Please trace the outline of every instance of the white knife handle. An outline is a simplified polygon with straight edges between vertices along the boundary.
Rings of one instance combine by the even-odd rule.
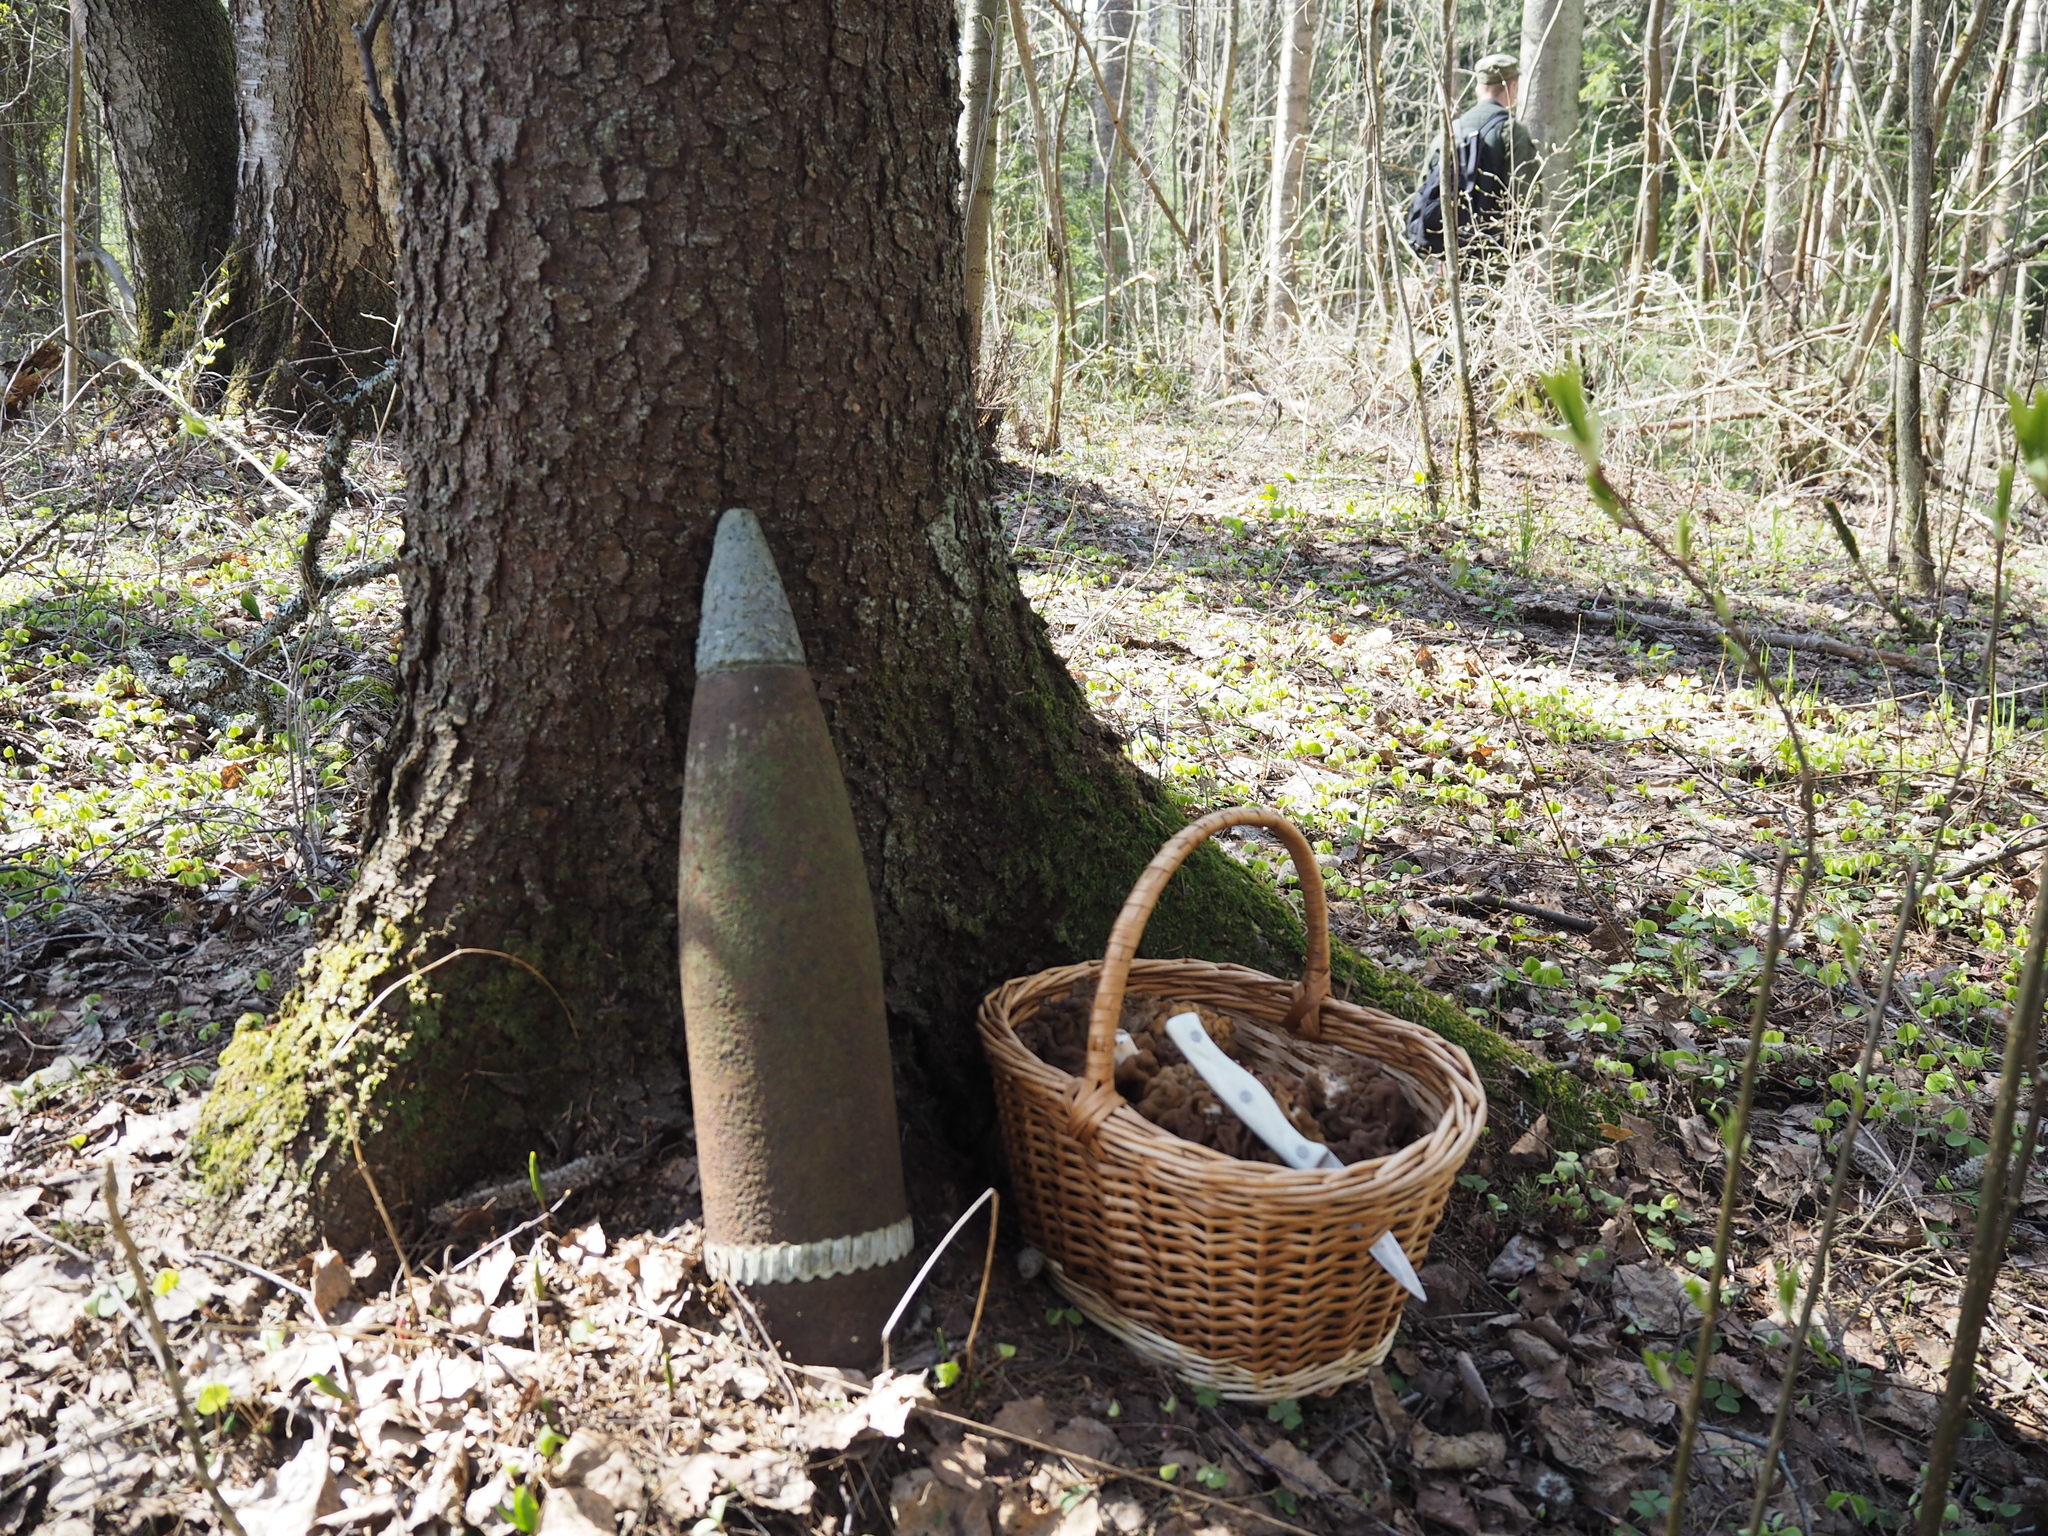
[[[1289,1122],[1268,1089],[1241,1066],[1224,1055],[1203,1028],[1197,1014],[1190,1012],[1173,1016],[1165,1025],[1168,1034],[1226,1108],[1234,1113],[1291,1168],[1300,1170],[1344,1166],[1327,1147],[1307,1139]]]

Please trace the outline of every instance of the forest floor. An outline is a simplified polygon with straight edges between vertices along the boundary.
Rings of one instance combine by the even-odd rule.
[[[1435,516],[1378,426],[1322,430],[1229,404],[1192,411],[1091,409],[1057,455],[1012,454],[996,484],[1023,581],[1102,719],[1189,805],[1277,804],[1315,839],[1343,940],[1460,1001],[1525,1047],[1612,1095],[1612,1145],[1563,1148],[1504,1101],[1456,1193],[1385,1375],[1323,1398],[1247,1409],[1173,1383],[1064,1307],[1006,1214],[991,1249],[979,1217],[938,1263],[883,1379],[810,1374],[776,1358],[704,1271],[688,1136],[548,1179],[544,1215],[523,1183],[455,1202],[406,1228],[409,1275],[386,1253],[311,1256],[294,1275],[260,1275],[201,1247],[180,1151],[225,1036],[279,996],[316,921],[347,881],[370,763],[391,718],[397,611],[390,581],[343,593],[239,683],[232,661],[297,589],[294,508],[202,433],[141,416],[75,447],[16,443],[0,547],[0,1536],[218,1525],[186,1458],[142,1307],[157,1311],[221,1482],[249,1536],[435,1529],[882,1531],[1034,1536],[1277,1530],[1502,1533],[1659,1528],[1697,1280],[1708,1263],[1731,1105],[1778,867],[1805,835],[1786,719],[1713,637],[1709,607],[1585,504],[1573,459],[1539,440],[1487,440],[1483,513]],[[1773,1532],[1889,1530],[1907,1512],[1944,1378],[2011,981],[2048,834],[2041,776],[2048,661],[2037,529],[2010,556],[1995,709],[1979,701],[1992,576],[1976,525],[1964,519],[1945,597],[1916,611],[1940,641],[1913,644],[1852,564],[1812,496],[1751,496],[1644,473],[1626,486],[1654,523],[1687,508],[1740,621],[1774,635],[1770,666],[1813,770],[1820,870],[1774,999],[1747,1181],[1736,1201],[1731,1322],[1711,1368],[1691,1528],[1741,1529],[1812,1253],[1849,1078],[1874,1015],[1881,1053],[1771,1519]],[[1960,1529],[2026,1531],[2048,1507],[2048,1191],[2032,1183],[1994,1306],[1959,1489]],[[366,445],[329,546],[338,564],[396,541],[397,468]],[[287,485],[311,490],[319,440],[259,428],[242,439]],[[1876,999],[1909,864],[1933,867],[1883,1012]],[[920,1244],[935,1242],[975,1192],[929,1177],[918,1191]],[[100,1170],[114,1165],[143,1283],[111,1241]],[[1289,883],[1277,842],[1247,834],[1229,851]],[[1885,545],[1872,511],[1835,490],[1866,551]]]

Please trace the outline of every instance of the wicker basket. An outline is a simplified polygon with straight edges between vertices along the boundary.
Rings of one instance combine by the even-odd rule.
[[[1045,1253],[1054,1283],[1082,1313],[1143,1356],[1233,1400],[1270,1402],[1335,1388],[1380,1362],[1389,1348],[1407,1294],[1367,1251],[1390,1227],[1419,1269],[1453,1181],[1485,1123],[1484,1091],[1465,1053],[1421,1026],[1329,997],[1327,909],[1320,873],[1303,834],[1275,811],[1243,806],[1210,814],[1186,827],[1149,863],[1118,917],[1103,961],[1052,969],[1005,984],[986,998],[979,1019],[1026,1234]],[[1337,1170],[1301,1171],[1235,1159],[1171,1134],[1136,1114],[1112,1085],[1114,1037],[1126,987],[1207,1005],[1257,1022],[1236,1034],[1250,1065],[1302,1068],[1345,1051],[1374,1059],[1392,1073],[1431,1129],[1397,1153]],[[1309,958],[1298,985],[1228,963],[1133,960],[1147,920],[1167,880],[1201,841],[1238,824],[1270,827],[1288,844],[1305,901]],[[1077,1079],[1041,1060],[1021,1043],[1015,1029],[1043,1003],[1098,975],[1084,1077]]]

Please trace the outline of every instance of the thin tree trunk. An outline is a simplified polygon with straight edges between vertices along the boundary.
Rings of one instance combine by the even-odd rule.
[[[2012,244],[2018,235],[2015,215],[2021,204],[2027,163],[2031,155],[2031,118],[2040,75],[2040,56],[2043,45],[2043,0],[2019,0],[2019,14],[2001,53],[2005,63],[2003,88],[1993,116],[1990,182],[1993,201],[1984,243],[1987,261]],[[2010,307],[2015,318],[2023,307],[2014,300],[2025,288],[2015,286],[2016,277],[2023,279],[2024,268],[2007,267],[1994,275],[1982,299],[1974,343],[1971,376],[1975,383],[1966,442],[1977,442],[1981,414],[1999,398],[2003,379],[1999,376],[2000,322]]]
[[[963,105],[959,135],[965,217],[965,301],[970,360],[979,367],[982,319],[986,300],[997,165],[996,102],[1001,63],[1000,0],[967,0],[963,20]]]
[[[1969,64],[1992,10],[1992,0],[1976,0],[1957,34],[1950,57],[1934,87],[1930,111],[1935,133],[1938,139],[1953,92]]]
[[[1906,579],[1917,592],[1931,592],[1935,581],[1927,491],[1927,460],[1923,434],[1924,424],[1922,350],[1924,344],[1933,196],[1934,148],[1932,43],[1929,0],[1911,0],[1907,41],[1907,182],[1902,251],[1900,256],[1897,322],[1898,346],[1894,354],[1894,395],[1893,446],[1901,528],[1905,536]]]
[[[1836,151],[1832,157],[1823,198],[1822,214],[1823,228],[1819,247],[1823,264],[1815,283],[1836,285],[1835,311],[1840,314],[1849,295],[1848,260],[1851,234],[1846,205],[1857,168],[1853,157]],[[1871,0],[1851,0],[1845,35],[1835,40],[1839,76],[1829,117],[1847,135],[1855,103],[1852,98]]]
[[[2025,0],[2007,0],[1992,64],[1986,80],[1979,114],[1968,152],[1963,211],[1958,223],[1956,270],[1959,284],[1965,281],[1972,268],[1976,235],[1985,221],[1982,214],[1983,202],[1993,182],[1993,162],[1996,152],[1999,114],[2011,73],[2013,54]]]
[[[1221,83],[1218,91],[1210,155],[1210,224],[1212,240],[1211,277],[1214,296],[1212,307],[1218,317],[1221,346],[1226,368],[1231,364],[1232,346],[1229,300],[1230,264],[1228,190],[1230,116],[1237,74],[1239,43],[1240,0],[1226,0]]]
[[[287,370],[294,367],[322,386],[371,371],[393,351],[396,316],[391,229],[379,198],[379,153],[352,26],[367,8],[364,0],[231,0],[241,111],[241,163],[236,222],[241,267],[227,345],[242,387],[251,397],[304,407],[310,403]]]
[[[1053,287],[1055,334],[1053,370],[1048,393],[1047,422],[1041,445],[1049,451],[1058,447],[1070,308],[1067,231],[1063,192],[1049,136],[1023,0],[1007,0],[1011,24],[1032,115],[1034,147],[1046,220],[1046,247]]]
[[[1295,257],[1309,125],[1316,25],[1316,0],[1281,0],[1279,74],[1272,136],[1268,210],[1266,323],[1275,335],[1288,329],[1296,318]]]
[[[1821,197],[1824,186],[1824,168],[1828,142],[1838,134],[1838,125],[1829,118],[1832,95],[1824,89],[1832,64],[1831,51],[1824,49],[1815,78],[1823,85],[1816,93],[1806,152],[1807,164],[1798,217],[1798,238],[1792,274],[1794,329],[1801,325],[1814,292],[1820,237]],[[1818,32],[1820,18],[1816,14],[1813,31]]]
[[[1644,101],[1642,122],[1643,166],[1637,218],[1637,236],[1631,278],[1630,308],[1639,302],[1658,255],[1661,241],[1664,146],[1663,124],[1665,87],[1664,46],[1667,0],[1649,0],[1642,50],[1643,58]]]
[[[38,50],[37,12],[15,11],[16,23],[0,31],[6,42],[6,78],[0,85],[0,132],[4,132],[9,152],[9,201],[0,216],[9,228],[7,250],[33,245],[28,253],[7,265],[13,304],[38,311],[62,304],[63,264],[57,241],[48,239],[61,219],[63,132],[68,96],[68,75],[49,68],[47,54]],[[55,13],[68,20],[68,10]]]
[[[1376,330],[1383,338],[1393,321],[1394,301],[1389,291],[1399,289],[1402,281],[1394,246],[1387,228],[1384,177],[1384,86],[1382,67],[1387,0],[1356,0],[1353,15],[1361,75],[1362,101],[1359,148],[1362,163],[1357,232],[1360,262],[1369,268],[1375,303]],[[1354,325],[1354,347],[1361,327]],[[1401,298],[1404,316],[1406,312],[1404,293]]]
[[[1463,301],[1459,227],[1458,158],[1454,126],[1457,95],[1457,25],[1456,0],[1443,0],[1441,18],[1443,50],[1440,90],[1441,125],[1440,166],[1446,193],[1443,200],[1444,265],[1460,411],[1458,439],[1454,453],[1457,501],[1463,508],[1476,511],[1480,504],[1478,449],[1478,415],[1471,381]]]
[[[1107,166],[1117,145],[1116,120],[1122,113],[1137,13],[1137,0],[1100,0],[1096,8],[1096,61],[1100,69],[1104,90],[1091,98],[1095,151],[1098,163]]]
[[[1520,48],[1522,75],[1517,113],[1541,153],[1542,231],[1548,234],[1568,198],[1573,170],[1573,148],[1578,129],[1578,104],[1582,83],[1585,0],[1523,0]]]
[[[83,94],[85,68],[83,0],[72,0],[69,15],[68,69],[61,178],[60,245],[61,302],[64,351],[61,400],[67,408],[77,395],[82,349],[78,264],[78,190],[84,109]]]
[[[258,1251],[300,1251],[313,1231],[349,1248],[376,1228],[348,1146],[359,1137],[387,1204],[413,1210],[464,1181],[674,1123],[683,1114],[675,890],[679,809],[701,583],[719,508],[755,506],[780,565],[846,781],[874,895],[901,1076],[922,1122],[986,1149],[994,1119],[972,1016],[990,984],[1097,950],[1136,873],[1181,817],[1097,726],[1018,586],[973,431],[963,317],[949,3],[866,0],[759,11],[746,52],[675,49],[674,8],[660,0],[588,0],[577,8],[472,0],[460,7],[397,9],[397,117],[406,144],[402,359],[411,478],[401,719],[355,887],[277,1015],[230,1044],[194,1142],[211,1189],[240,1215]],[[1284,975],[1299,962],[1298,925],[1256,879],[1214,853],[1177,874],[1146,934],[1147,952],[1237,958]],[[466,956],[368,1006],[382,988],[462,944],[519,953],[561,997],[502,961]],[[1434,1004],[1430,1022],[1479,1042],[1458,1010]],[[479,125],[539,122],[550,132],[478,133]],[[1367,996],[1407,995],[1361,970]],[[631,200],[594,196],[630,173]]]
[[[1799,205],[1797,128],[1798,113],[1794,100],[1801,87],[1797,69],[1803,48],[1799,27],[1787,22],[1780,31],[1772,114],[1764,154],[1764,199],[1760,273],[1766,299],[1781,328],[1788,320],[1792,304],[1798,228],[1794,215]]]
[[[1880,35],[1888,61],[1886,84],[1873,118],[1876,130],[1880,134],[1890,127],[1906,96],[1910,50],[1901,44],[1900,31],[1909,19],[1912,0],[1891,0],[1884,27]]]
[[[102,106],[119,179],[131,270],[136,286],[137,349],[148,359],[180,341],[174,322],[210,284],[231,246],[236,191],[238,135],[233,35],[220,0],[87,0],[85,34],[88,70]]]
[[[1375,241],[1376,249],[1383,244],[1389,259],[1385,279],[1392,292],[1392,306],[1398,314],[1414,402],[1418,447],[1423,467],[1423,486],[1431,515],[1440,512],[1441,476],[1436,460],[1428,409],[1428,394],[1404,275],[1399,267],[1398,244],[1391,231],[1384,171],[1384,125],[1385,105],[1382,63],[1386,0],[1362,0],[1355,16],[1364,88],[1365,128],[1368,180],[1366,195],[1380,239]]]
[[[2000,110],[2007,96],[2026,0],[2007,0],[1967,157],[1963,213],[1959,219],[1955,263],[1958,296],[1968,296],[1978,233],[1983,232],[1990,243],[1993,219],[1985,216],[1984,205],[1996,185],[1994,163],[1998,153]],[[1980,307],[1966,383],[1963,428],[1959,440],[1952,440],[1960,454],[1945,451],[1944,460],[1968,487],[1979,459],[1980,434],[1993,360],[1988,330]],[[2000,291],[1995,287],[1988,297],[1994,306],[2000,301]]]
[[[1136,0],[1102,0],[1097,11],[1096,63],[1100,70],[1101,88],[1091,99],[1096,157],[1103,170],[1102,243],[1103,285],[1102,336],[1105,344],[1115,337],[1117,294],[1125,267],[1124,256],[1128,238],[1121,195],[1121,145],[1116,124],[1128,121],[1131,46],[1137,18]]]

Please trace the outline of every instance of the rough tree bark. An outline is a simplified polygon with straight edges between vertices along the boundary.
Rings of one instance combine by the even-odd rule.
[[[171,340],[176,320],[209,284],[228,252],[233,232],[238,143],[233,36],[220,0],[89,0],[85,7],[85,43],[89,74],[100,102],[118,173],[136,296],[138,345],[143,357],[153,357]]]
[[[389,161],[371,117],[352,25],[365,17],[367,0],[231,0],[239,92],[242,148],[236,219],[240,267],[228,336],[232,365],[252,398],[305,404],[284,365],[292,363],[320,384],[369,371],[393,350],[396,304],[391,199],[380,195],[380,158]]]
[[[1001,0],[966,0],[962,13],[963,86],[959,141],[963,204],[965,213],[965,300],[970,362],[979,365],[982,315],[987,288],[997,165],[997,126],[995,108],[1001,69]]]
[[[1276,334],[1289,328],[1297,314],[1295,260],[1304,171],[1307,155],[1316,18],[1316,0],[1282,0],[1278,83],[1272,137],[1267,248],[1266,324]]]
[[[477,1176],[675,1112],[681,1051],[674,895],[680,793],[700,584],[719,510],[756,508],[780,563],[846,775],[873,886],[906,1101],[964,1144],[988,1135],[989,1101],[971,1019],[982,990],[1004,977],[1095,950],[1141,863],[1182,816],[1096,725],[1008,565],[974,430],[962,300],[950,0],[853,0],[681,13],[661,0],[595,0],[574,9],[495,0],[414,0],[397,13],[407,243],[400,269],[409,466],[403,712],[357,885],[273,1022],[231,1043],[197,1137],[211,1186],[277,1247],[319,1222],[333,1241],[371,1231],[349,1140],[356,1133],[387,1199],[414,1204]],[[1147,933],[1153,952],[1233,955],[1284,971],[1300,952],[1291,912],[1220,854],[1191,865]],[[1423,1012],[1500,1062],[1499,1045],[1461,1013],[1353,962],[1352,986]],[[380,989],[462,944],[510,950],[545,974],[569,1014],[529,974],[485,955],[458,959],[370,1006]]]
[[[1583,66],[1584,0],[1523,0],[1520,51],[1522,77],[1516,113],[1530,133],[1543,157],[1540,181],[1543,196],[1542,225],[1547,232],[1569,195]]]

